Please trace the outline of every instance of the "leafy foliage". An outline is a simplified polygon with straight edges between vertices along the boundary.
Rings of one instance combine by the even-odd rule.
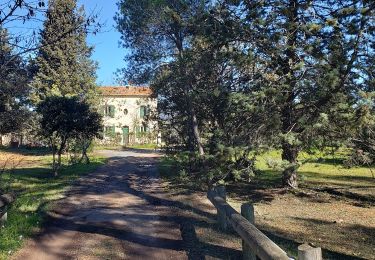
[[[183,121],[186,139],[189,149],[193,151],[197,147],[200,155],[204,154],[199,125],[193,92],[194,84],[190,79],[191,72],[187,65],[191,57],[188,52],[192,40],[194,16],[202,13],[204,6],[201,0],[177,1],[168,1],[124,0],[119,2],[120,9],[116,16],[117,26],[122,35],[123,46],[132,50],[127,57],[129,68],[122,71],[126,79],[140,83],[151,81],[155,95],[161,95],[166,102],[160,102],[161,110],[165,119],[173,124],[174,119]],[[173,106],[173,111],[168,109]]]
[[[29,113],[25,107],[25,103],[29,90],[27,86],[29,78],[27,63],[19,56],[14,56],[14,51],[12,47],[9,43],[9,38],[7,30],[0,28],[0,66],[5,68],[0,70],[0,135],[19,131],[22,128]]]
[[[130,65],[122,74],[127,79],[142,82],[150,82],[155,92],[160,98],[159,106],[160,124],[169,151],[181,149],[193,151],[198,150],[201,158],[196,158],[198,165],[209,172],[210,165],[217,165],[217,175],[227,176],[227,160],[221,160],[217,147],[221,146],[256,153],[272,148],[282,149],[283,185],[294,188],[298,187],[297,176],[298,156],[301,151],[311,151],[325,146],[339,147],[358,134],[358,123],[363,116],[358,109],[364,100],[362,93],[369,94],[374,91],[374,75],[370,68],[374,68],[374,24],[375,4],[366,0],[325,1],[321,0],[311,1],[292,0],[284,1],[165,1],[138,1],[124,0],[119,2],[120,10],[117,16],[118,29],[122,33],[124,45],[132,51],[128,57]],[[203,146],[210,159],[204,160]]]
[[[91,142],[94,137],[101,137],[100,132],[102,128],[101,121],[101,115],[95,111],[92,110],[87,102],[81,100],[77,97],[66,98],[66,97],[51,96],[47,98],[38,105],[37,110],[41,117],[40,126],[41,124],[41,130],[40,135],[48,139],[53,153],[53,170],[56,176],[61,164],[61,156],[66,148],[69,141],[73,140],[82,145],[83,155],[86,159],[88,163],[87,150]]]
[[[68,96],[79,95],[86,98],[94,97],[95,91],[95,76],[96,64],[90,58],[93,49],[87,45],[86,40],[87,33],[85,29],[86,20],[84,10],[81,6],[78,10],[76,0],[56,0],[50,1],[44,24],[44,28],[41,32],[41,47],[39,48],[35,63],[37,71],[32,83],[33,89],[32,98],[34,102],[38,102],[48,96],[55,95]]]

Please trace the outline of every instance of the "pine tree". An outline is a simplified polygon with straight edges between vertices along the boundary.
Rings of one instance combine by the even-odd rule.
[[[165,106],[174,107],[173,116],[174,122],[179,121],[180,129],[186,137],[185,139],[190,150],[197,148],[199,154],[204,156],[204,151],[199,120],[197,116],[194,88],[190,72],[187,66],[189,59],[187,55],[193,34],[194,17],[198,16],[204,6],[204,1],[200,0],[168,1],[128,0],[121,0],[119,4],[120,10],[116,17],[118,29],[122,35],[123,45],[131,50],[130,54],[126,57],[129,65],[124,74],[126,79],[133,80],[138,83],[150,83],[157,94],[163,96]]]
[[[375,5],[373,1],[358,1],[354,0],[340,1],[322,1],[318,0],[312,1],[291,0],[281,1],[258,1],[227,1],[229,6],[238,13],[241,13],[240,24],[241,30],[237,37],[237,42],[243,42],[243,57],[251,55],[255,58],[248,63],[247,68],[256,67],[256,73],[251,75],[245,71],[241,77],[249,79],[247,88],[253,97],[258,97],[270,108],[264,116],[275,119],[275,129],[273,134],[279,136],[275,146],[282,148],[282,159],[290,163],[283,172],[283,185],[296,188],[297,182],[298,155],[301,150],[311,148],[322,135],[328,134],[329,127],[337,124],[344,127],[359,100],[359,92],[366,90],[366,86],[361,78],[368,73],[364,61],[374,56],[374,25]]]
[[[86,21],[83,7],[77,9],[77,5],[76,0],[51,0],[49,4],[43,30],[41,32],[41,47],[36,58],[37,73],[32,84],[33,88],[33,92],[32,99],[36,102],[45,99],[45,97],[54,95],[61,96],[70,96],[79,95],[86,98],[90,98],[95,91],[95,74],[96,64],[89,59],[93,49],[86,44]]]

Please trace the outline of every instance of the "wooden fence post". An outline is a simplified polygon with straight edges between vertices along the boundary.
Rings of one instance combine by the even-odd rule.
[[[315,248],[307,244],[303,244],[299,246],[298,247],[298,260],[322,260],[322,253],[321,248]]]
[[[254,225],[255,221],[255,218],[254,209],[253,205],[249,203],[246,203],[241,205],[241,215],[245,218],[252,224]],[[254,254],[249,246],[243,239],[242,241],[242,249],[243,259],[246,260],[256,260],[257,258],[255,254]]]
[[[227,222],[225,213],[220,211],[221,210],[217,210],[218,220],[219,225],[221,229],[226,230],[228,229],[228,224]],[[217,186],[215,189],[218,195],[226,201],[226,193],[225,186]]]

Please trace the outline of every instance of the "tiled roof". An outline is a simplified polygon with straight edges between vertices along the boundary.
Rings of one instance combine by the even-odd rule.
[[[150,96],[152,93],[150,87],[140,86],[101,86],[103,87],[98,87],[100,93],[104,96]]]

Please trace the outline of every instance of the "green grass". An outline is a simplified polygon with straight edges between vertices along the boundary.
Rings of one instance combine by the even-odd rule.
[[[139,144],[137,145],[133,145],[128,147],[128,148],[139,149],[154,149],[158,148],[157,145],[158,144]]]
[[[322,153],[317,153],[313,154],[302,153],[298,159],[301,164],[298,170],[299,182],[301,189],[295,193],[291,192],[286,195],[291,201],[301,199],[298,195],[301,190],[312,189],[334,187],[335,191],[339,191],[343,199],[353,199],[354,205],[361,205],[365,207],[371,207],[375,201],[375,180],[369,167],[355,167],[349,168],[345,167],[343,163],[346,158],[346,152],[341,152],[334,155],[329,155]],[[267,194],[272,193],[276,188],[281,187],[281,178],[282,170],[270,167],[267,162],[270,160],[281,160],[281,151],[271,151],[257,157],[256,166],[259,172],[250,183],[244,182],[229,182],[227,188],[227,192],[230,202],[239,208],[242,203],[250,201],[254,198],[257,199],[264,195],[265,200],[257,203],[261,204],[267,204],[271,203],[267,199]],[[187,157],[183,153],[178,156],[166,156],[160,160],[159,171],[162,177],[171,184],[167,187],[171,190],[182,194],[196,191],[200,180],[181,173],[182,166],[187,165]],[[279,236],[277,231],[271,231],[265,232],[267,236],[291,255],[296,257],[299,243],[285,235]],[[327,249],[323,249],[323,256],[328,259],[357,259],[350,256],[351,252],[343,252],[348,255],[341,254]],[[332,208],[337,207],[336,200],[332,200]],[[371,169],[374,173],[375,169]]]
[[[313,155],[305,153],[301,153],[298,159],[301,164],[298,170],[298,175],[300,184],[310,186],[339,186],[348,188],[351,187],[375,187],[375,179],[373,175],[375,172],[375,168],[365,167],[355,167],[347,168],[343,163],[346,158],[345,152],[340,152],[335,155],[329,155],[321,153],[317,153]],[[277,187],[281,185],[281,177],[282,169],[269,167],[268,161],[281,161],[281,152],[276,150],[257,156],[256,167],[259,172],[255,179],[259,185],[266,187]],[[182,154],[178,158],[166,156],[161,161],[159,168],[161,175],[170,180],[174,180],[178,181],[180,165],[187,165],[187,157]]]
[[[320,154],[310,155],[302,152],[298,159],[302,163],[298,170],[298,174],[300,183],[309,186],[336,186],[349,187],[353,186],[374,187],[375,185],[375,179],[372,177],[375,170],[368,167],[354,167],[348,168],[343,165],[343,161],[345,160],[345,153],[338,153],[337,156]],[[272,186],[280,184],[281,170],[272,168],[267,165],[267,161],[272,160],[281,160],[281,152],[277,151],[273,151],[262,155],[257,158],[256,166],[262,173],[258,176],[259,180],[263,180],[265,184]]]
[[[122,150],[123,148],[123,146],[119,145],[95,145],[94,148],[95,151],[100,150]]]
[[[7,176],[10,182],[11,190],[15,191],[17,195],[17,200],[8,211],[8,220],[3,228],[0,229],[0,259],[7,259],[8,255],[18,249],[22,244],[24,239],[28,237],[38,230],[43,220],[43,216],[50,206],[50,202],[63,198],[63,193],[70,184],[79,177],[87,173],[91,172],[99,166],[104,164],[107,159],[100,157],[95,157],[91,158],[91,164],[87,164],[66,165],[61,169],[59,177],[52,177],[50,166],[51,157],[47,155],[38,156],[37,164],[32,165],[28,168],[23,168],[15,169],[13,173]],[[34,153],[36,156],[38,153]]]
[[[94,150],[118,150],[135,149],[154,149],[158,148],[156,144],[136,144],[134,145],[129,146],[113,145],[96,145],[94,146]]]

